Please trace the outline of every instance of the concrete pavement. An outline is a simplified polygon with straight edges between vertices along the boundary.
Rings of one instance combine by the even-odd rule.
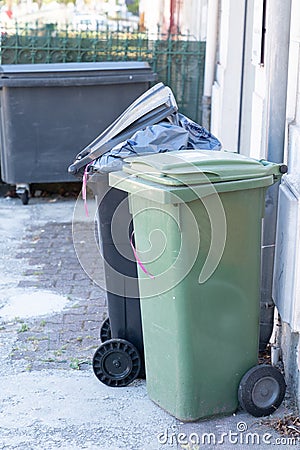
[[[232,416],[193,423],[181,423],[148,400],[145,380],[138,380],[126,388],[109,388],[100,383],[93,374],[91,363],[92,356],[99,343],[99,327],[106,314],[106,300],[103,285],[103,271],[94,248],[93,236],[95,232],[93,221],[93,201],[89,203],[90,217],[85,218],[81,202],[75,209],[75,199],[51,198],[33,198],[26,207],[17,199],[0,199],[0,362],[1,389],[0,394],[0,449],[86,449],[112,450],[123,449],[142,450],[222,448],[269,448],[273,444],[277,448],[298,447],[299,441],[286,441],[290,437],[279,435],[268,423],[268,419],[256,419],[241,411]],[[275,420],[292,412],[292,401],[289,397],[270,420]],[[101,288],[89,278],[79,263],[73,244],[73,235],[77,253]]]

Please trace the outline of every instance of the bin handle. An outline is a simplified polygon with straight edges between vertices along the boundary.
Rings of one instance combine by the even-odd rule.
[[[133,238],[134,232],[133,230],[130,239],[130,244],[134,254],[136,260],[138,264],[141,268],[145,274],[146,274],[152,279],[156,278],[146,269],[146,268],[143,264],[141,260],[138,255],[137,251],[133,243]]]

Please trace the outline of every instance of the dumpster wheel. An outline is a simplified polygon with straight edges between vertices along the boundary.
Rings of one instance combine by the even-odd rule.
[[[29,194],[27,190],[25,192],[20,195],[20,199],[21,199],[23,205],[27,205],[29,201]]]
[[[106,318],[103,322],[100,329],[100,339],[102,343],[107,341],[111,339],[111,329],[110,322],[109,318]]]
[[[93,369],[96,376],[102,383],[112,387],[121,387],[126,386],[136,379],[140,371],[141,365],[141,358],[136,348],[128,341],[121,339],[110,339],[100,345],[100,346],[96,351],[93,358]]]
[[[272,413],[279,407],[283,400],[285,394],[286,386],[284,378],[281,372],[273,366],[269,365],[259,365],[250,369],[243,377],[240,383],[238,393],[239,402],[242,408],[252,415],[256,417],[266,416]]]
[[[28,184],[20,184],[16,186],[16,193],[21,200],[23,205],[27,205],[29,201],[30,195],[30,189]]]

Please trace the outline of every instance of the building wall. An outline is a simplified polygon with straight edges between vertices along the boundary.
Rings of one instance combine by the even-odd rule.
[[[255,155],[255,142],[251,152],[251,140],[252,136],[251,129],[252,119],[253,95],[255,88],[255,84],[257,68],[253,62],[252,52],[253,50],[253,38],[254,16],[254,1],[248,1],[246,5],[246,12],[247,20],[245,24],[245,30],[244,53],[243,57],[244,59],[244,67],[242,73],[242,84],[241,88],[242,92],[239,131],[239,138],[238,147],[242,153],[249,157],[251,153]],[[260,152],[260,144],[257,151]]]
[[[207,4],[208,0],[152,0],[151,2],[146,0],[140,0],[140,15],[142,16],[143,24],[150,33],[156,33],[158,28],[164,33],[168,33],[170,29],[170,24],[172,27],[171,32],[176,34],[178,31],[184,35],[189,34],[193,38],[197,40],[205,40],[206,34],[206,20]]]
[[[156,34],[158,29],[159,27],[164,33],[169,22],[170,0],[151,0],[151,2],[144,0],[140,0],[139,8],[140,16],[142,19],[142,25],[151,33]]]
[[[266,2],[264,54],[261,58],[263,0],[219,0],[219,33],[216,72],[212,93],[211,130],[222,142],[224,148],[257,158],[281,158],[284,149],[284,161],[288,163],[289,171],[285,182],[280,189],[278,209],[278,224],[275,259],[275,272],[272,295],[282,320],[281,335],[281,343],[286,379],[300,406],[300,240],[298,235],[300,228],[300,4],[299,0],[274,0]],[[268,219],[271,228],[276,220],[271,215]],[[268,200],[276,201],[276,195]]]
[[[286,376],[286,381],[294,394],[300,410],[300,242],[299,238],[300,222],[300,1],[292,0],[290,48],[288,74],[286,138],[285,143],[285,157],[289,170],[285,182],[280,189],[277,238],[277,257],[275,263],[275,273],[274,294],[282,319],[282,331],[281,344]],[[284,259],[282,253],[287,249]]]
[[[218,136],[223,143],[224,148],[234,151],[239,151],[246,155],[258,158],[264,158],[268,155],[269,138],[268,134],[272,99],[276,93],[276,88],[271,96],[270,84],[275,75],[269,72],[274,69],[274,56],[276,52],[276,46],[274,49],[274,34],[273,29],[275,18],[269,13],[275,2],[270,3],[266,15],[265,47],[262,61],[260,56],[262,33],[263,7],[263,0],[242,0],[238,3],[234,0],[219,0],[220,9],[219,14],[219,46],[217,58],[216,75],[212,96],[211,130]]]
[[[300,2],[296,0],[293,0],[292,5],[291,30],[289,69],[289,78],[287,100],[287,114],[288,136],[286,148],[287,158],[289,169],[289,173],[297,177],[300,173]]]
[[[178,2],[180,6],[179,11],[179,28],[182,34],[190,34],[194,39],[202,41],[206,39],[206,30],[207,26],[206,22],[207,14],[207,6],[208,0],[181,0]]]
[[[224,149],[231,151],[238,151],[238,143],[239,123],[241,99],[241,79],[243,55],[244,31],[245,1],[238,2],[229,0],[220,0],[219,23],[219,40],[216,72],[216,76],[212,91],[212,101],[211,130],[221,141]]]

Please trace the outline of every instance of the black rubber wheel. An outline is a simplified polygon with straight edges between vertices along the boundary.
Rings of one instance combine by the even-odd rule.
[[[29,194],[28,190],[26,190],[20,194],[19,195],[19,196],[21,200],[23,205],[27,205],[29,201]]]
[[[121,339],[111,339],[100,345],[100,346],[96,351],[93,358],[93,369],[96,376],[102,383],[112,387],[124,387],[131,383],[139,374],[141,366],[141,358],[136,348],[128,341]]]
[[[112,336],[111,335],[111,330],[109,318],[106,318],[103,322],[100,329],[100,339],[102,343],[108,341],[106,340],[110,340]]]
[[[238,393],[239,402],[242,408],[252,415],[256,417],[266,416],[274,412],[281,404],[285,395],[286,387],[284,378],[281,372],[273,366],[269,365],[259,365],[250,369],[243,377],[240,383]]]

